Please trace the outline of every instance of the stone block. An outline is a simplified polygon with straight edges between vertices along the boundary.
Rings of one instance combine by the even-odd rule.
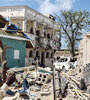
[[[39,73],[37,79],[37,83],[44,84],[48,82],[51,78],[51,75],[46,73]]]

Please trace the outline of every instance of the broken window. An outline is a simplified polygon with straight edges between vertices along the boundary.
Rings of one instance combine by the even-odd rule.
[[[48,32],[47,37],[49,40],[50,38],[50,34]]]
[[[46,53],[46,58],[49,58],[49,52]]]
[[[51,53],[51,58],[53,58],[53,53]]]
[[[37,43],[40,43],[40,38],[37,38]]]
[[[39,57],[39,51],[36,51],[36,57]]]
[[[33,34],[33,26],[30,30],[30,33]]]
[[[29,57],[33,57],[33,54],[32,49],[29,53]]]
[[[40,36],[40,30],[37,30],[36,33],[36,35]]]

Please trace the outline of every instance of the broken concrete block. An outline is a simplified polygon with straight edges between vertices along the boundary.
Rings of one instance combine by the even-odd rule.
[[[51,79],[51,75],[46,73],[39,73],[37,79],[37,83],[45,84],[46,83]]]
[[[23,80],[22,79],[22,75],[20,74],[16,74],[16,77],[17,81]]]

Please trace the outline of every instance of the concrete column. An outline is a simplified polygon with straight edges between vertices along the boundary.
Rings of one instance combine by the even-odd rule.
[[[33,23],[33,33],[36,34],[36,26],[37,24],[35,20]]]
[[[23,19],[23,32],[26,32],[26,27],[27,19]]]
[[[44,30],[45,26],[43,25],[42,24],[41,35],[43,38],[44,36],[45,28]]]
[[[52,39],[55,39],[55,33],[54,28],[52,34]]]
[[[42,29],[42,35],[44,36],[45,29],[44,28],[45,26],[43,24]]]

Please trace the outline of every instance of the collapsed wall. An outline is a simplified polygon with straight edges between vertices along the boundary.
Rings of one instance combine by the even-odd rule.
[[[65,99],[62,100],[69,100],[67,99],[72,100],[90,100],[90,45],[89,47],[90,43],[90,32],[88,32],[83,36],[83,40],[80,41],[79,52],[79,54],[77,58],[77,67],[76,65],[75,69],[70,70],[66,73],[65,77],[66,77],[68,82],[66,83],[68,83],[68,87],[66,91],[67,91],[67,93]],[[65,82],[60,83],[62,84]]]
[[[87,65],[88,64],[90,63],[90,51],[89,53],[90,49],[90,45],[89,47],[90,41],[90,32],[88,32],[83,35],[83,40],[80,41],[79,52],[79,54],[77,58],[77,66],[76,70],[78,78],[81,78],[79,79],[83,78],[85,73],[83,73],[85,68]],[[86,71],[86,73],[87,73],[87,72]]]
[[[77,59],[78,65],[79,66],[84,66],[89,63],[90,63],[90,51],[89,53],[90,49],[90,45],[89,47],[90,43],[90,32],[88,32],[83,35],[83,40],[80,41],[79,52],[78,61]]]

